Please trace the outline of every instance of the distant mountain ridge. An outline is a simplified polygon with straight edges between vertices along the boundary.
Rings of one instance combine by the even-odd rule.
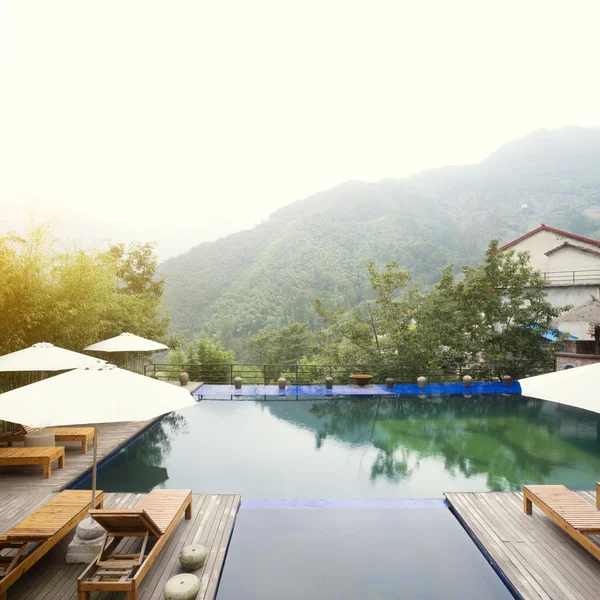
[[[381,265],[396,259],[425,288],[437,282],[441,268],[449,263],[472,264],[479,262],[490,239],[496,238],[505,243],[542,223],[589,237],[600,238],[600,130],[574,127],[555,130],[540,130],[514,142],[507,143],[479,164],[439,168],[402,179],[387,179],[372,183],[350,181],[293,203],[274,212],[268,220],[253,228],[194,248],[161,264],[159,270],[167,276],[166,303],[171,307],[175,331],[187,330],[193,335],[213,335],[241,354],[245,339],[265,327],[278,327],[303,320],[315,328],[320,325],[313,308],[313,297],[319,297],[331,306],[352,306],[369,295],[365,266],[370,259]]]

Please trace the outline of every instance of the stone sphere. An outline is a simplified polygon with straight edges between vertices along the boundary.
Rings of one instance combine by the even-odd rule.
[[[325,381],[326,389],[332,389],[333,387],[333,378],[328,376],[328,377],[325,378]]]
[[[189,382],[189,376],[187,372],[181,372],[179,375],[179,382],[181,386],[187,386]]]
[[[512,377],[508,375],[503,375],[502,378],[503,385],[509,388],[512,382]]]
[[[164,590],[164,596],[165,600],[194,600],[197,596],[200,589],[200,582],[199,578],[191,574],[178,574],[167,581]]]
[[[287,384],[287,380],[283,377],[282,377],[278,379],[278,387],[280,390],[285,389]]]
[[[392,389],[394,386],[394,382],[395,384],[394,378],[388,377],[390,378],[386,378],[386,388],[388,389]]]
[[[242,387],[243,381],[241,377],[238,376],[234,378],[234,388],[237,389],[241,389]]]
[[[465,375],[463,378],[463,383],[464,387],[471,387],[472,383],[472,376],[468,375]]]
[[[427,378],[423,376],[421,376],[417,378],[417,381],[418,387],[422,389],[423,388],[427,385]]]
[[[76,532],[79,537],[84,540],[93,540],[103,536],[106,532],[104,528],[95,521],[95,520],[88,516],[81,521],[76,528]]]
[[[180,563],[183,569],[187,571],[194,571],[202,567],[207,557],[208,553],[207,549],[201,545],[189,545],[182,550],[179,556]]]

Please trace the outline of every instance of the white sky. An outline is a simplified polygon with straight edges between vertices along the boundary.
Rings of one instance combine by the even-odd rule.
[[[153,233],[183,226],[197,231],[197,241],[252,226],[280,206],[350,179],[375,180],[447,164],[478,162],[501,144],[541,127],[600,126],[600,81],[598,77],[600,1],[481,0],[299,1],[101,0],[0,0],[0,220],[18,203],[76,208],[90,215],[145,227]]]

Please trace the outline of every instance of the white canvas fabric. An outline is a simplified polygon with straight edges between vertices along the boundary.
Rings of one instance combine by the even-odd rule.
[[[102,365],[97,367],[75,370],[7,392],[0,394],[0,419],[35,427],[44,427],[138,421],[145,421],[175,410],[183,409],[196,403],[194,397],[184,388],[121,369],[111,365]]]
[[[106,361],[83,354],[68,350],[44,342],[35,344],[31,347],[8,354],[0,357],[0,372],[49,371],[59,371],[104,364]]]
[[[151,352],[163,350],[168,350],[168,346],[130,333],[123,333],[118,336],[93,344],[85,348],[84,350],[100,352]]]
[[[523,395],[526,396],[577,407],[600,413],[600,363],[582,366],[523,379],[519,381]]]

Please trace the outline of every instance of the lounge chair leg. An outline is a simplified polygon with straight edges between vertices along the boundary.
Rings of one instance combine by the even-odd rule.
[[[85,455],[88,451],[88,443],[87,439],[86,439],[82,441],[81,449],[81,453]]]
[[[524,513],[528,515],[532,515],[532,504],[531,500],[526,497],[525,492],[523,495],[523,503]]]
[[[137,589],[134,589],[134,590],[127,592],[127,600],[139,600],[139,597]]]
[[[65,456],[64,454],[58,458],[58,468],[64,468],[65,460]]]
[[[186,508],[185,511],[185,519],[187,519],[188,520],[192,518],[192,503],[190,502]]]
[[[47,462],[49,463],[44,464],[44,478],[50,478],[51,474],[51,463]]]
[[[90,592],[88,591],[78,591],[78,600],[90,600]]]

